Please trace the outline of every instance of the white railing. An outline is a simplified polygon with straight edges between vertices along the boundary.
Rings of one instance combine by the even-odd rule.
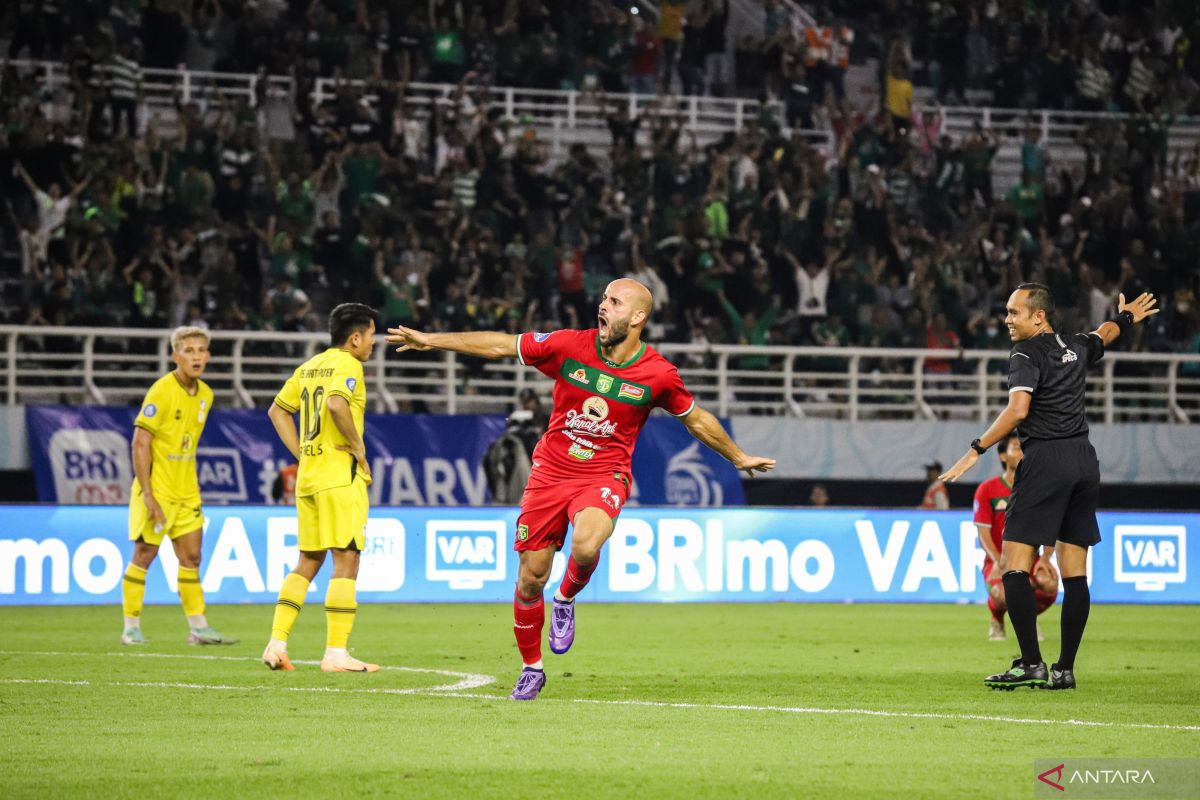
[[[266,95],[286,98],[294,89],[290,76],[156,69],[146,68],[144,74],[143,97],[149,113],[167,111],[179,100],[207,105],[221,98],[242,98],[255,105],[259,80],[267,81]],[[608,130],[596,95],[577,91],[502,87],[471,88],[472,95],[482,93],[489,104],[502,110],[505,117],[516,122],[526,116],[535,128],[557,132]],[[664,96],[612,94],[606,96],[611,106],[624,105],[632,115],[670,116],[689,130],[710,136],[739,130],[747,120],[757,117],[762,105],[753,99],[698,96]],[[1099,119],[1128,120],[1133,116],[1113,113],[971,107],[946,107],[945,130],[960,135],[970,131],[977,120],[985,127],[1022,127],[1030,120],[1047,146],[1070,146],[1088,123]],[[456,87],[448,84],[412,83],[407,86],[407,101],[424,114],[433,103],[448,103]],[[44,86],[51,90],[70,85],[66,64],[43,61],[10,61],[15,67],[35,72]],[[1200,139],[1200,117],[1176,118],[1168,131],[1170,148],[1192,148]],[[360,82],[320,78],[315,83],[310,100],[317,104],[336,97],[340,86],[360,90],[366,87]],[[828,141],[829,131],[805,131],[812,139]],[[784,120],[779,102],[770,104],[781,124]],[[107,68],[101,64],[96,67],[97,80],[103,76]]]
[[[1007,402],[1006,351],[730,346],[663,344],[656,348],[674,362],[701,404],[722,415],[752,413],[867,419],[989,419]],[[40,328],[0,325],[4,361],[0,371],[0,401],[10,404],[63,403],[126,404],[138,402],[150,384],[171,368],[168,331],[140,329]],[[375,410],[445,413],[491,413],[508,411],[526,386],[548,397],[552,381],[510,360],[491,362],[438,352],[397,355],[381,342],[366,369],[369,397]],[[1088,411],[1095,420],[1200,423],[1200,355],[1109,353],[1089,380]],[[214,331],[213,356],[205,375],[220,403],[242,407],[265,407],[297,365],[328,343],[325,334]],[[769,368],[752,369],[742,362],[747,357],[767,357]],[[954,373],[930,373],[927,368],[949,361]]]

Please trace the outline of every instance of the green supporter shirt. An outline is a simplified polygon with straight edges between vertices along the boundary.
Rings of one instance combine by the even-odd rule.
[[[343,166],[343,172],[346,183],[346,191],[352,208],[360,202],[362,197],[376,191],[381,169],[381,165],[378,158],[367,156],[353,156],[345,159]]]
[[[388,277],[384,277],[382,284],[384,296],[384,307],[386,318],[390,321],[410,321],[415,319],[416,315],[415,294],[414,287],[405,282],[396,282]]]
[[[1031,221],[1040,218],[1042,211],[1044,194],[1040,184],[1017,184],[1008,192],[1008,199],[1015,207],[1022,220]]]
[[[727,298],[722,298],[721,303],[730,321],[732,333],[737,344],[768,345],[770,329],[778,315],[778,306],[773,306],[766,310],[753,327],[747,328],[744,318]],[[769,368],[769,356],[743,356],[735,360],[737,369],[746,369],[765,370]]]

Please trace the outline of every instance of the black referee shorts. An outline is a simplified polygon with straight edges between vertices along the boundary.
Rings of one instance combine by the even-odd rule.
[[[1018,466],[1010,500],[1006,513],[1003,539],[1035,546],[1053,546],[1057,540],[1089,548],[1101,540],[1096,515],[1100,478],[1099,461],[1087,434],[1071,438],[1055,440],[1029,440],[1023,445],[1024,457]]]

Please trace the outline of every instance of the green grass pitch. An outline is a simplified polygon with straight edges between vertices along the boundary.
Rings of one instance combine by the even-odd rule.
[[[118,646],[120,611],[116,607],[0,608],[0,797],[229,797],[612,798],[1031,797],[1035,757],[1190,757],[1200,753],[1200,610],[1194,607],[1095,606],[1077,666],[1078,691],[993,693],[982,686],[983,675],[1007,666],[1016,642],[988,643],[983,607],[912,605],[580,605],[577,643],[565,657],[546,654],[549,685],[534,704],[506,701],[519,666],[507,605],[364,605],[351,643],[355,654],[386,666],[376,675],[324,675],[311,663],[292,673],[270,673],[257,662],[270,627],[270,606],[210,607],[212,625],[243,640],[231,647],[188,648],[181,611],[165,606],[147,608],[143,628],[153,644],[136,650]],[[300,617],[290,648],[294,659],[319,659],[324,644],[324,614],[316,601]],[[1057,655],[1057,607],[1042,617],[1047,660]]]

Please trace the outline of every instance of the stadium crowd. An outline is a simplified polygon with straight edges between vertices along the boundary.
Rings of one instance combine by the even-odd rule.
[[[275,3],[170,2],[83,4],[68,21],[65,3],[29,1],[7,25],[10,55],[61,59],[70,68],[68,85],[48,92],[30,71],[5,64],[0,79],[0,191],[5,196],[4,250],[20,252],[21,324],[161,326],[185,323],[235,329],[318,330],[332,305],[351,298],[381,305],[387,320],[438,329],[520,329],[592,324],[597,294],[612,277],[631,274],[652,288],[657,306],[651,337],[665,340],[788,344],[1007,348],[1001,308],[1013,285],[1031,279],[1052,286],[1065,327],[1093,327],[1111,315],[1115,296],[1151,289],[1165,308],[1127,347],[1199,353],[1200,152],[1170,151],[1166,129],[1197,100],[1187,33],[1179,26],[1148,30],[1137,15],[1067,14],[1081,4],[991,3],[981,15],[972,4],[883,2],[870,19],[818,8],[830,41],[785,24],[778,2],[766,0],[767,39],[732,43],[738,75],[780,98],[782,114],[765,113],[716,143],[702,145],[667,112],[669,97],[631,118],[622,102],[604,106],[612,139],[606,148],[574,147],[558,161],[534,127],[504,117],[476,88],[487,83],[582,88],[604,103],[607,92],[723,91],[726,7],[721,3],[662,3],[663,19],[678,10],[679,36],[608,4],[591,3],[589,19],[551,3]],[[1094,119],[1080,135],[1084,167],[1053,163],[1035,128],[1014,117],[1004,128],[947,136],[937,110],[911,104],[911,79],[934,74],[943,98],[965,93],[945,76],[986,83],[1008,104],[1137,110],[1134,117]],[[292,75],[298,86],[283,123],[243,99],[205,106],[181,101],[170,121],[137,112],[142,67],[178,65]],[[882,66],[878,109],[844,98],[841,53],[829,41],[876,50]],[[993,160],[1005,136],[1021,137],[1022,182],[1005,193],[994,191]],[[459,84],[431,115],[407,101],[405,83],[412,78]],[[303,91],[317,74],[367,78],[366,89],[343,85],[335,100],[314,109]],[[1088,63],[1110,73],[1101,104],[1084,90]],[[1059,76],[1045,93],[1046,61],[1070,61],[1074,83]],[[830,130],[828,148],[790,130],[815,124]],[[976,27],[989,43],[981,57],[972,49]],[[768,365],[766,358],[746,358],[746,368]],[[108,79],[91,81],[102,63]]]

